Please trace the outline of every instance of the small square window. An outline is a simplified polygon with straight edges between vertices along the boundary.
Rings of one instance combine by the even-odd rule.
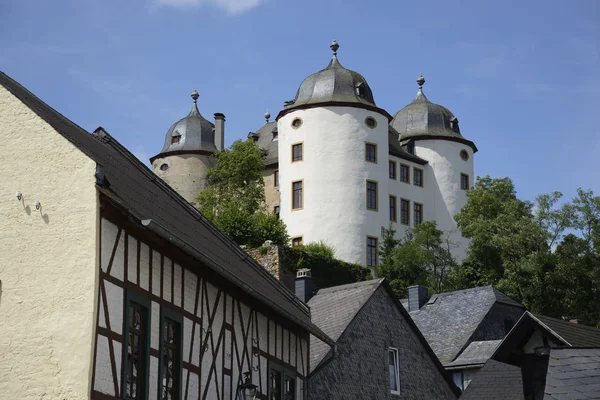
[[[378,185],[377,182],[371,181],[367,181],[366,187],[367,189],[367,209],[377,211],[378,208],[377,203],[378,203],[377,188]]]
[[[396,162],[392,161],[389,161],[389,178],[392,179],[396,179]]]
[[[303,245],[303,237],[296,237],[291,239],[292,245],[292,247],[298,247]]]
[[[279,174],[278,170],[275,170],[274,173],[274,186],[277,187],[279,186]]]
[[[303,145],[302,143],[292,144],[292,162],[302,161],[303,159]]]
[[[465,174],[461,173],[461,189],[464,190],[469,190],[469,176]]]
[[[279,218],[280,214],[280,206],[275,206],[274,209],[274,215],[275,213],[278,218]]]
[[[423,170],[416,168],[414,168],[413,171],[414,171],[414,175],[413,179],[414,181],[414,185],[422,187],[423,185]]]
[[[365,148],[365,159],[366,161],[376,163],[377,161],[377,145],[375,144],[370,143],[366,143]]]
[[[398,350],[395,348],[388,348],[389,369],[389,373],[390,393],[393,394],[400,394],[400,382],[399,369]]]
[[[174,144],[180,143],[181,136],[179,135],[175,136],[172,136],[172,139],[171,143]]]
[[[409,166],[404,164],[400,164],[400,180],[401,182],[410,183],[410,168]]]
[[[369,267],[373,267],[377,266],[378,256],[378,239],[374,237],[367,237],[367,266]]]

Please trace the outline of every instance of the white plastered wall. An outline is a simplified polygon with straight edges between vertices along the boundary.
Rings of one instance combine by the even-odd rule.
[[[366,236],[381,237],[381,226],[387,226],[389,221],[388,200],[388,123],[386,116],[366,109],[347,107],[320,107],[290,112],[278,120],[281,217],[287,226],[290,237],[303,236],[303,243],[325,241],[336,249],[336,257],[345,261],[366,264]],[[378,181],[378,211],[366,210],[366,180]],[[303,179],[304,197],[304,206],[302,210],[292,210],[292,182]],[[377,163],[365,162],[365,142],[377,143]],[[291,163],[291,145],[303,142],[303,161]],[[377,125],[374,130],[366,126],[365,119],[370,116],[376,119]],[[297,130],[290,125],[295,118],[301,118],[303,123]]]
[[[469,240],[464,238],[456,226],[454,217],[466,204],[467,200],[466,191],[461,189],[461,173],[467,174],[469,178],[469,187],[473,186],[474,174],[473,151],[469,146],[457,142],[445,140],[417,140],[415,144],[415,154],[428,161],[428,167],[425,175],[426,183],[430,188],[431,194],[428,207],[432,210],[434,214],[427,214],[427,219],[435,220],[439,229],[450,233],[450,240],[454,245],[452,252],[457,261],[461,262],[466,256]],[[461,149],[467,151],[468,160],[463,160],[460,156]]]
[[[89,397],[91,376],[97,290],[97,246],[98,203],[95,182],[95,162],[82,153],[4,88],[0,87],[0,246],[0,399],[81,399]],[[37,211],[33,203],[37,198],[41,203],[41,208]],[[16,190],[23,194],[22,201],[16,199]]]

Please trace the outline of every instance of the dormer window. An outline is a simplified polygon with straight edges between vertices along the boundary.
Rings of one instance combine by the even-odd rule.
[[[172,139],[171,144],[175,144],[180,143],[181,137],[181,135],[174,135],[176,136],[172,136]]]
[[[356,89],[356,93],[360,98],[364,98],[366,94],[366,88],[364,83],[363,82],[359,82],[361,83],[356,84],[355,89]]]
[[[272,136],[273,134],[272,138],[274,138],[271,140],[275,141],[278,141],[278,132],[277,128],[274,128],[272,131]]]
[[[406,144],[406,151],[411,154],[414,154],[414,142],[411,141]]]
[[[450,120],[450,128],[454,131],[458,133],[460,133],[459,129],[458,120],[456,117],[452,117]]]

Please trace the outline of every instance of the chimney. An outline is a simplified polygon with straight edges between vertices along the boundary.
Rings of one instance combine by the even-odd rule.
[[[295,294],[302,302],[307,303],[313,295],[313,283],[311,275],[311,270],[305,268],[297,271],[297,276],[295,282]]]
[[[408,312],[419,310],[427,301],[428,297],[428,288],[423,286],[416,285],[408,287]]]
[[[215,123],[215,145],[218,150],[221,151],[224,149],[224,132],[225,118],[224,114],[220,113],[214,113]]]

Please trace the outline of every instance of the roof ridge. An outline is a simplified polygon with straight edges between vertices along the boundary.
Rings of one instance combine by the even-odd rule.
[[[539,319],[543,322],[544,319],[550,320],[559,323],[563,324],[564,326],[568,326],[576,329],[580,329],[587,330],[599,333],[600,335],[600,329],[592,326],[576,323],[572,323],[566,320],[558,318],[546,316],[545,315],[535,314],[532,313],[535,317]]]
[[[346,284],[319,289],[317,293],[312,297],[315,297],[321,294],[327,294],[359,287],[373,285],[378,285],[383,282],[384,278],[378,278],[370,280],[355,282]]]

